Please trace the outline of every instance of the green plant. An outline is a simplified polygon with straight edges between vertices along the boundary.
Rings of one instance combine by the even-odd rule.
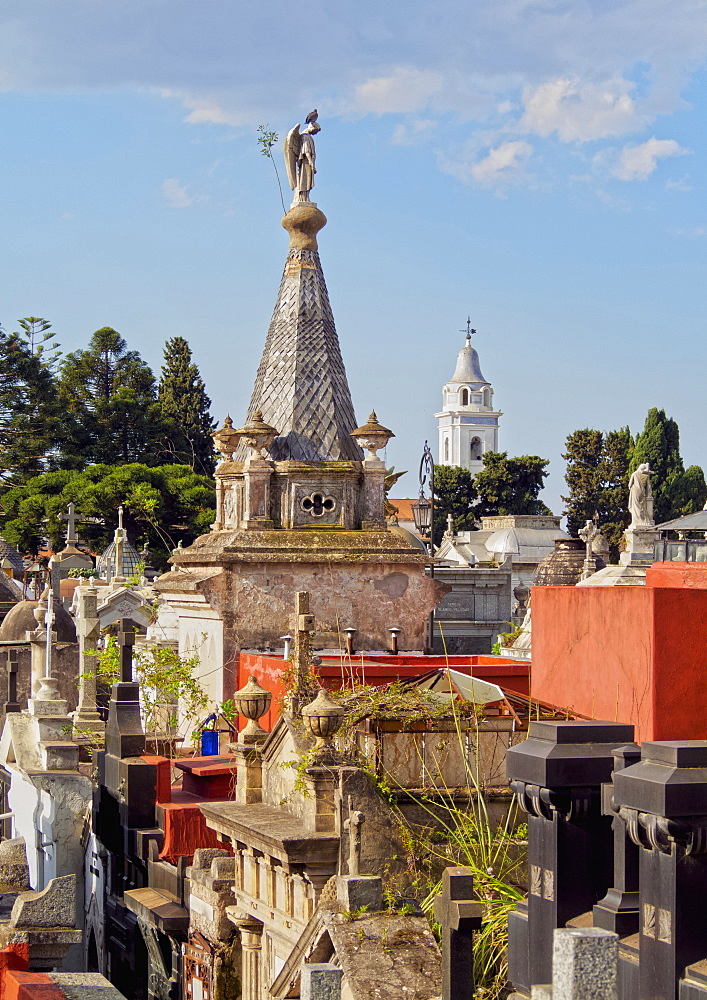
[[[145,731],[152,734],[167,731],[176,735],[180,718],[184,728],[184,733],[190,732],[207,707],[208,699],[200,683],[194,675],[200,661],[197,655],[188,658],[182,657],[170,647],[155,645],[146,650],[136,650],[133,654],[134,676],[140,687],[141,707]],[[112,685],[120,676],[120,648],[115,636],[108,636],[104,649],[95,652],[96,669],[93,675],[97,681]]]
[[[261,155],[270,159],[273,164],[277,180],[283,211],[286,212],[279,175],[275,161],[272,154],[273,147],[278,141],[279,137],[277,133],[268,129],[267,124],[258,126],[257,130],[258,134],[257,141],[261,149]]]
[[[94,568],[73,568],[68,570],[68,577],[72,579],[88,578],[90,579],[99,577],[98,571]]]

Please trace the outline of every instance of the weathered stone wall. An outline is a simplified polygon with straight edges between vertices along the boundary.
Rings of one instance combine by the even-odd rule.
[[[0,732],[5,718],[5,705],[7,700],[8,684],[6,657],[6,650],[11,650],[17,653],[17,700],[22,710],[27,709],[27,700],[30,696],[31,678],[31,653],[29,643],[18,644],[0,643]],[[67,709],[70,713],[76,708],[78,695],[78,676],[79,670],[78,643],[58,643],[53,646],[52,657],[52,668],[54,676],[58,679],[58,685],[61,698],[67,700]]]

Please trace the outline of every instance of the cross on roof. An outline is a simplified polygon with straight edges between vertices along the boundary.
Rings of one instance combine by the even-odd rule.
[[[75,506],[73,502],[70,502],[67,507],[67,515],[62,515],[62,519],[67,521],[67,528],[66,539],[67,545],[77,541],[76,529]]]
[[[466,330],[461,330],[460,332],[466,333],[467,343],[468,345],[471,340],[471,336],[477,333],[476,329],[471,327],[471,321],[469,316],[467,319]]]

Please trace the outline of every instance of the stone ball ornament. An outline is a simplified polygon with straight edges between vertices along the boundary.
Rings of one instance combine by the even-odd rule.
[[[332,700],[325,688],[320,687],[315,699],[301,710],[302,719],[304,727],[316,739],[315,750],[332,749],[332,739],[340,727],[346,714],[344,708]]]
[[[378,459],[377,451],[385,447],[387,443],[395,434],[390,430],[382,426],[378,421],[375,411],[372,411],[368,419],[367,423],[351,432],[351,435],[359,446],[367,450],[371,459]]]
[[[266,714],[271,704],[272,694],[261,686],[254,676],[250,676],[245,686],[233,694],[234,705],[239,713],[249,721],[238,737],[243,742],[251,742],[264,739],[267,733],[259,724],[259,719]]]

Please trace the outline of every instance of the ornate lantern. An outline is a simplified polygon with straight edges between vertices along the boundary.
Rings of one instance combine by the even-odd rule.
[[[301,710],[303,723],[308,732],[316,739],[315,750],[332,749],[332,738],[341,726],[345,714],[345,709],[331,699],[326,689],[320,687],[316,698]]]
[[[249,743],[261,741],[266,737],[267,733],[259,724],[258,720],[268,712],[272,698],[272,694],[259,685],[255,677],[250,676],[246,685],[233,695],[233,701],[239,713],[250,721],[241,732],[239,738],[240,742]]]
[[[385,447],[389,439],[395,436],[393,432],[381,425],[378,421],[375,411],[372,411],[366,424],[352,431],[351,435],[359,446],[369,451],[369,459],[377,459],[377,451]]]
[[[432,506],[431,502],[421,494],[419,498],[411,506],[414,521],[416,529],[421,536],[430,536],[432,515]]]

